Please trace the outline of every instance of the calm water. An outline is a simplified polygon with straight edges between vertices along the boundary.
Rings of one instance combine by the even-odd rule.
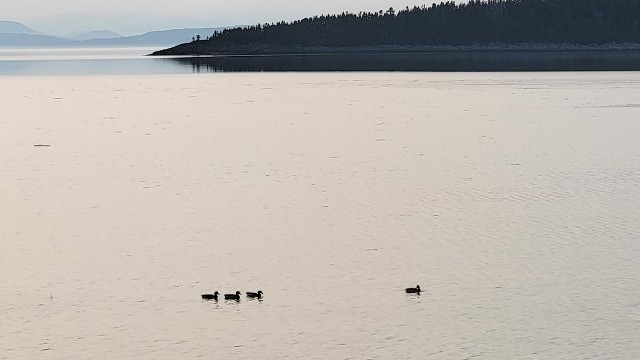
[[[36,76],[51,75],[129,75],[152,74],[178,74],[212,72],[322,72],[330,71],[369,72],[391,71],[414,72],[432,71],[436,72],[473,71],[640,71],[640,51],[635,50],[540,52],[515,51],[505,52],[444,52],[396,54],[308,55],[230,56],[198,57],[146,57],[158,48],[75,49],[0,49],[0,75]]]
[[[534,73],[396,73],[385,72],[148,74],[47,76],[3,76],[0,103],[0,284],[0,359],[192,359],[196,358],[357,359],[630,359],[640,357],[640,187],[640,72]],[[265,291],[264,301],[202,302],[199,294],[215,291]],[[422,296],[405,295],[403,288],[421,284]]]

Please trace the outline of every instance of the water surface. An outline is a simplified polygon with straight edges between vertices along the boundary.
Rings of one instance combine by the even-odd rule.
[[[436,51],[425,53],[336,54],[329,54],[242,56],[196,56],[156,57],[147,55],[158,49],[152,48],[72,48],[68,49],[0,49],[0,75],[36,76],[53,75],[126,75],[149,74],[182,74],[208,72],[364,72],[397,71],[401,72],[522,71],[640,71],[640,51],[628,50],[556,51]]]
[[[631,359],[640,355],[640,259],[640,185],[639,73],[341,73],[229,73],[97,76],[4,76],[0,103],[0,281],[0,359],[183,359],[187,358],[434,359]],[[199,294],[214,291],[265,291],[264,301],[202,302]],[[403,288],[421,284],[422,296],[404,294]]]

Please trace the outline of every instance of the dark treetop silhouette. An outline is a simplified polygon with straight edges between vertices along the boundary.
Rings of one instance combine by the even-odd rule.
[[[316,16],[290,22],[282,22],[216,31],[205,40],[198,40],[154,53],[160,55],[251,53],[275,53],[298,52],[316,48],[324,48],[330,52],[338,49],[390,45],[416,46],[435,45],[479,45],[496,43],[511,44],[528,44],[535,43],[600,45],[614,43],[640,43],[640,0],[473,0],[465,4],[455,4],[452,0],[429,6],[416,6],[397,11],[390,7],[387,11],[351,13]]]

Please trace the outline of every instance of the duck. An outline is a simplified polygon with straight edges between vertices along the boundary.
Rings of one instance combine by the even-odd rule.
[[[207,300],[218,300],[218,295],[220,294],[216,291],[212,294],[203,294],[201,295],[202,299]]]
[[[419,285],[418,285],[414,288],[406,288],[405,291],[407,293],[415,293],[420,294],[421,290]]]
[[[256,298],[261,299],[263,294],[263,293],[260,289],[257,293],[255,292],[246,292],[246,296],[250,298]]]
[[[227,300],[240,300],[240,298],[241,292],[237,290],[235,294],[225,294],[224,297]]]

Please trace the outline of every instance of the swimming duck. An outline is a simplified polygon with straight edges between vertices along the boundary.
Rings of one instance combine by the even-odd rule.
[[[202,299],[209,300],[218,300],[218,295],[220,294],[216,291],[212,294],[203,294],[201,295]]]
[[[419,294],[421,291],[420,286],[418,285],[414,288],[407,288],[405,289],[406,293],[415,293]]]
[[[252,298],[256,298],[261,299],[263,294],[263,293],[260,289],[257,293],[255,292],[246,292],[247,297]]]
[[[240,296],[241,292],[237,291],[236,292],[235,294],[226,294],[224,295],[225,299],[230,300],[240,300]]]

